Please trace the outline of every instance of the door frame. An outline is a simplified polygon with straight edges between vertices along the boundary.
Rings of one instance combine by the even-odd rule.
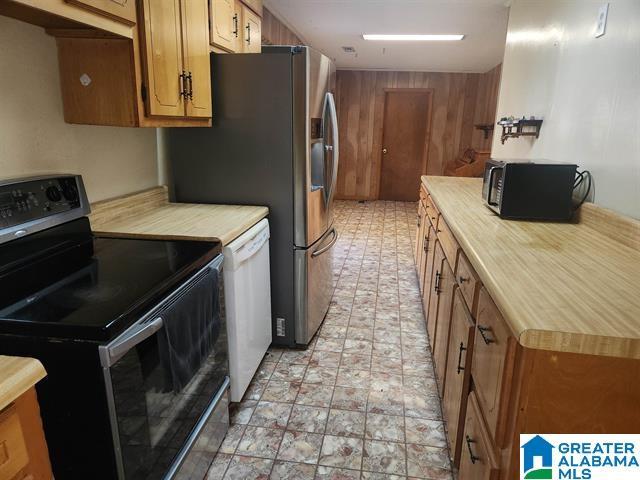
[[[428,105],[427,120],[425,130],[425,145],[423,151],[421,165],[421,175],[425,175],[427,172],[428,159],[430,142],[433,110],[432,112],[434,88],[396,88],[390,87],[383,89],[384,93],[384,100],[381,131],[379,151],[377,152],[378,166],[376,173],[376,199],[380,199],[381,173],[382,175],[383,157],[382,150],[384,147],[384,135],[388,93],[423,93],[428,95]]]

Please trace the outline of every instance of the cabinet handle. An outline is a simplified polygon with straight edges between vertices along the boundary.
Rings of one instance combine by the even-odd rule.
[[[459,283],[463,284],[464,283],[469,281],[470,279],[471,278],[460,276],[459,277]]]
[[[429,242],[428,236],[425,236],[424,239],[423,246],[423,250],[426,254],[428,252],[428,248]]]
[[[417,227],[419,228],[421,225],[421,217],[418,213],[417,218]]]
[[[440,294],[439,285],[441,277],[441,276],[440,272],[436,271],[436,274],[434,288],[434,292],[438,295]]]
[[[246,41],[250,46],[251,42],[251,31],[250,24],[247,24],[246,28],[247,32],[247,37]]]
[[[190,70],[186,78],[188,82],[189,89],[188,90],[188,98],[191,100],[193,100],[193,86],[192,73]]]
[[[465,348],[463,342],[460,343],[458,360],[457,369],[457,374],[460,374],[464,369],[463,365],[462,367],[461,365],[462,357],[463,352],[467,350],[466,346]]]
[[[495,343],[495,340],[489,337],[487,333],[491,330],[491,328],[480,325],[478,325],[478,329],[486,345],[487,344],[488,345],[492,343]]]
[[[238,38],[239,31],[238,24],[238,14],[236,13],[233,18],[234,26],[234,31],[232,32],[235,37]]]
[[[468,449],[471,462],[474,464],[478,461],[482,459],[481,458],[474,455],[471,444],[476,442],[467,435],[466,436],[466,441]]]
[[[182,72],[179,76],[180,88],[180,96],[184,97],[186,99],[188,95],[188,93],[186,89],[186,73],[187,72],[183,71]]]

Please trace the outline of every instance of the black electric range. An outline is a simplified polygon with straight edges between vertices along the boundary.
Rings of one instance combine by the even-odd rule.
[[[93,236],[87,216],[88,204],[80,176],[65,175],[4,182],[0,187],[0,354],[28,356],[40,359],[49,375],[36,386],[52,464],[56,478],[174,479],[205,424],[218,421],[220,442],[228,423],[227,396],[228,378],[226,327],[224,319],[221,244],[217,242],[145,240]]]

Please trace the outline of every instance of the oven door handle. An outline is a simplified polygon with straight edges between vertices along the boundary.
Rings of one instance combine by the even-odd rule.
[[[142,323],[136,328],[126,334],[116,342],[109,346],[108,351],[110,366],[114,363],[131,349],[157,332],[163,327],[163,321],[162,317],[157,317],[151,321]]]

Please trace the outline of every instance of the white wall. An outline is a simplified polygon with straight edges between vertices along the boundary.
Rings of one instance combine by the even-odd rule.
[[[91,202],[147,188],[158,184],[156,157],[156,129],[145,129],[71,125],[64,123],[55,40],[41,28],[0,16],[0,179],[49,172],[82,173]]]
[[[640,0],[610,0],[606,35],[595,39],[594,34],[599,7],[605,2],[586,0],[515,0],[511,7],[499,98],[497,117],[531,115],[544,118],[540,139],[535,140],[527,138],[510,139],[502,146],[499,139],[501,129],[497,126],[493,141],[493,157],[498,158],[543,158],[555,161],[574,162],[593,173],[595,181],[595,203],[640,219]]]

